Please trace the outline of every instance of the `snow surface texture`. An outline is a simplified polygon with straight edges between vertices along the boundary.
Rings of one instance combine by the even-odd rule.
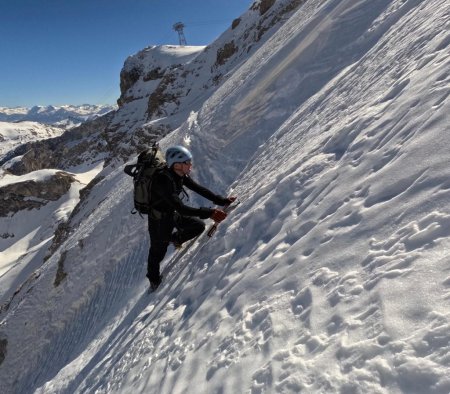
[[[450,66],[449,3],[444,0],[319,1],[309,0],[222,85],[209,100],[174,133],[164,139],[163,146],[188,141],[195,157],[195,177],[216,191],[237,194],[242,202],[208,243],[201,239],[166,275],[165,282],[157,293],[147,295],[144,275],[148,244],[146,222],[130,216],[130,182],[119,168],[110,171],[93,191],[86,208],[77,215],[79,226],[39,271],[39,278],[26,290],[30,295],[13,304],[2,317],[0,340],[6,355],[0,367],[0,392],[75,393],[262,393],[266,392],[347,393],[450,393],[450,229],[449,124]],[[58,288],[53,286],[57,263],[63,259],[67,277]]]

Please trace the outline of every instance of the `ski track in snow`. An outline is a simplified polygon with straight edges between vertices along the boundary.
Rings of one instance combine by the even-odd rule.
[[[129,215],[129,182],[118,168],[100,183],[84,212],[96,213],[79,219],[79,226],[41,270],[42,274],[29,290],[36,300],[25,299],[12,307],[8,341],[25,343],[8,367],[16,369],[37,335],[43,340],[30,355],[32,365],[41,365],[23,374],[15,392],[137,393],[269,393],[448,393],[450,389],[450,268],[447,257],[450,246],[450,183],[448,175],[448,121],[450,88],[448,19],[450,10],[444,1],[327,2],[323,9],[313,0],[304,11],[309,25],[293,18],[255,54],[256,63],[245,64],[205,105],[199,114],[162,143],[169,144],[189,135],[194,153],[220,151],[229,161],[207,161],[207,168],[197,170],[200,179],[214,181],[223,168],[232,170],[232,190],[243,201],[207,244],[201,238],[168,272],[163,286],[154,294],[147,295],[143,284],[148,245],[146,223]],[[323,57],[327,41],[310,58],[334,69],[314,85],[318,90],[290,102],[296,109],[277,126],[258,115],[279,113],[280,98],[267,94],[263,100],[248,100],[271,90],[275,80],[292,77],[292,68],[304,69],[308,59],[280,57],[279,47],[289,48],[286,32],[299,30],[307,45],[316,35],[341,35],[342,54],[338,46],[327,55],[339,64],[330,64]],[[53,271],[64,252],[68,279],[57,289],[46,279],[45,270]],[[38,304],[42,318],[32,323],[33,333],[18,328]],[[355,39],[342,23],[358,22],[360,31]],[[226,131],[206,139],[207,130],[220,130],[227,120]],[[71,292],[77,296],[68,305],[63,296]],[[238,84],[243,87],[233,95],[229,91]],[[270,52],[272,58],[264,63],[260,59]],[[242,101],[250,105],[233,112]],[[249,162],[238,161],[244,152]],[[15,327],[22,338],[13,337]],[[51,294],[52,304],[44,303]]]

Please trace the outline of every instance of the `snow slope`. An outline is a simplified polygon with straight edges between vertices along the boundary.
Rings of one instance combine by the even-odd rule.
[[[242,202],[208,243],[201,239],[177,265],[162,265],[167,280],[157,294],[146,295],[144,274],[148,241],[145,221],[130,215],[130,182],[120,168],[111,168],[76,215],[70,236],[2,313],[0,329],[0,388],[1,392],[75,393],[241,393],[285,392],[328,393],[448,393],[450,389],[450,267],[448,257],[450,245],[449,119],[450,107],[450,44],[449,27],[450,5],[445,0],[308,1],[285,22],[177,131],[164,138],[162,146],[189,141],[195,160],[195,177],[216,191],[238,194]],[[58,286],[54,286],[55,273],[62,264],[67,278]]]
[[[18,123],[0,122],[0,161],[4,156],[4,155],[18,146],[27,142],[41,140],[58,136],[62,134],[64,130],[60,128],[41,124],[36,122],[22,122]]]
[[[67,192],[55,201],[44,201],[46,206],[31,210],[22,210],[14,214],[10,213],[5,217],[0,217],[0,305],[4,305],[41,264],[55,236],[55,231],[59,225],[67,222],[72,212],[80,200],[80,191],[88,185],[102,169],[102,162],[95,165],[72,168],[72,174],[76,180]],[[24,176],[16,176],[4,173],[0,178],[0,188],[15,183],[31,181],[38,183],[43,183],[51,176],[60,171],[54,169],[34,171]],[[36,196],[34,200],[40,200]]]

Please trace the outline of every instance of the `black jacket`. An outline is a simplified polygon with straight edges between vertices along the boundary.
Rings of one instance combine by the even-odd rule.
[[[187,175],[180,177],[171,169],[167,168],[154,175],[151,188],[151,205],[153,209],[164,214],[173,214],[175,211],[184,216],[195,216],[204,219],[209,218],[214,210],[207,208],[195,208],[185,205],[180,197],[183,192],[183,186],[197,193],[217,205],[224,205],[229,201],[225,198],[215,194],[208,189],[195,182],[191,177]]]

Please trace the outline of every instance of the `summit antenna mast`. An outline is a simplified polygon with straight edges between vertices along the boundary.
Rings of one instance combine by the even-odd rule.
[[[178,22],[173,25],[173,29],[178,32],[179,40],[179,44],[180,46],[184,46],[187,45],[186,39],[184,34],[183,30],[185,26],[182,22]]]

